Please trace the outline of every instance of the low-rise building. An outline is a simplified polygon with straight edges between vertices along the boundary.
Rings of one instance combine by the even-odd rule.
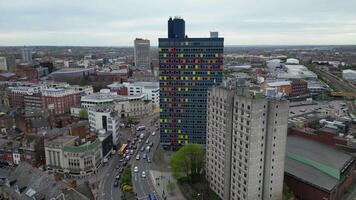
[[[294,194],[296,198],[308,200],[321,199],[337,200],[342,199],[348,189],[354,182],[356,177],[354,172],[355,166],[354,158],[352,156],[335,149],[332,147],[321,143],[296,136],[288,136],[286,148],[285,169],[285,176],[284,181]]]
[[[73,136],[63,135],[49,140],[45,140],[45,147],[46,165],[48,170],[55,171],[66,174],[72,176],[80,177],[96,173],[101,163],[103,155],[102,154],[102,145],[99,139],[95,139],[94,141],[88,141],[81,143],[78,136]]]
[[[347,70],[343,70],[342,73],[342,78],[346,80],[352,81],[356,81],[356,70],[346,69]]]

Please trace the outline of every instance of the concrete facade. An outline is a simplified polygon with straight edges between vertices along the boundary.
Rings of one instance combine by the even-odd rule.
[[[208,93],[207,132],[206,176],[212,190],[216,192],[221,199],[282,199],[283,178],[285,149],[287,130],[287,122],[289,110],[289,104],[287,100],[268,98],[257,92],[246,91],[232,87],[224,87],[220,86],[211,88]]]
[[[135,66],[137,67],[141,67],[150,68],[150,41],[148,40],[137,38],[136,38],[134,42],[134,58]]]

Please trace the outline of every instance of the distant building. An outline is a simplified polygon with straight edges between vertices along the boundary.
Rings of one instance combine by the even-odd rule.
[[[0,71],[7,71],[8,69],[6,59],[6,57],[0,57]]]
[[[223,58],[224,38],[190,38],[185,36],[185,21],[180,18],[168,19],[168,38],[159,38],[159,62],[160,104],[160,142],[166,148],[178,148],[185,144],[192,143],[205,144],[206,140],[206,109],[207,89],[212,86],[221,82],[223,77],[222,73],[223,69]]]
[[[119,137],[120,117],[118,113],[113,107],[109,106],[94,106],[96,107],[91,107],[88,111],[88,116],[90,127],[94,129],[99,131],[103,128],[107,133],[112,134],[112,141],[114,145],[118,145],[119,143]]]
[[[132,96],[144,94],[145,96],[145,100],[149,100],[150,101],[155,105],[159,106],[159,82],[132,82],[134,83],[126,82],[121,83],[123,84],[115,83],[111,84],[107,86],[107,87],[111,89],[111,91],[117,91],[119,95],[119,93],[126,93],[126,95]],[[126,90],[123,90],[122,87],[126,88]]]
[[[92,68],[62,68],[62,69],[52,72],[51,75],[54,81],[63,81],[69,79],[83,79],[83,78],[88,76],[94,72],[94,69]]]
[[[28,63],[32,61],[32,52],[30,48],[24,47],[21,49],[21,54],[22,62],[24,63]]]
[[[285,176],[284,180],[297,199],[303,199],[307,200],[322,199],[336,200],[343,199],[347,194],[348,189],[352,186],[355,181],[356,177],[354,172],[355,168],[355,161],[352,156],[335,149],[330,146],[296,136],[288,136],[286,148],[285,169]]]
[[[306,80],[310,79],[314,80],[317,79],[317,75],[309,70],[304,65],[294,64],[284,64],[283,66],[284,72],[278,73],[277,77],[281,79],[306,79]]]
[[[353,81],[355,81],[356,83],[356,70],[346,69],[348,70],[343,70],[342,73],[342,78],[346,80]]]
[[[16,68],[16,59],[15,55],[7,55],[5,56],[6,58],[7,68],[8,70],[12,70],[12,69]]]
[[[150,57],[150,41],[148,40],[137,38],[136,38],[134,42],[134,58],[135,66],[137,67],[141,67],[150,68],[150,62],[151,64]]]
[[[230,85],[212,87],[208,92],[207,117],[206,165],[206,177],[212,190],[222,199],[242,199],[247,200],[266,199],[277,200],[282,199],[283,178],[285,149],[287,133],[289,104],[287,100],[273,97],[265,97],[262,93],[245,89],[240,85],[235,85]]]

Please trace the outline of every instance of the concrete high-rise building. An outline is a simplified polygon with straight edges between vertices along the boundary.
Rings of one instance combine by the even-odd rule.
[[[7,69],[10,70],[16,67],[16,58],[15,56],[10,54],[11,55],[6,55],[5,58],[6,56]]]
[[[148,40],[137,38],[136,38],[134,42],[134,58],[135,66],[137,67],[141,67],[150,68],[150,41]]]
[[[7,71],[8,70],[7,66],[6,57],[0,57],[0,71]]]
[[[222,82],[224,38],[189,38],[185,36],[184,20],[179,18],[172,19],[170,18],[168,22],[168,38],[159,38],[159,59],[160,105],[160,142],[166,148],[175,148],[188,143],[192,143],[205,144],[206,138],[206,103],[207,89],[213,85]]]
[[[32,53],[30,48],[24,47],[23,47],[21,51],[22,61],[22,62],[27,63],[32,61]]]
[[[217,86],[210,89],[208,93],[207,120],[206,168],[206,177],[210,184],[211,189],[222,199],[235,199],[246,200],[269,199],[282,199],[282,194],[284,170],[285,149],[289,108],[289,102],[281,98],[273,97],[266,97],[261,93],[254,91],[250,91],[239,85],[230,84],[223,86]]]

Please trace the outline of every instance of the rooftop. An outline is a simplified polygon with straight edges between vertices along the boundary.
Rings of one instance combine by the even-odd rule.
[[[93,150],[97,148],[101,143],[99,139],[96,139],[95,141],[89,144],[88,143],[80,145],[80,146],[69,145],[65,145],[63,149],[66,152],[78,153],[82,153],[84,152]]]
[[[92,68],[63,68],[61,69],[60,69],[54,72],[51,73],[54,74],[63,74],[67,73],[80,72],[90,71],[94,69]]]

